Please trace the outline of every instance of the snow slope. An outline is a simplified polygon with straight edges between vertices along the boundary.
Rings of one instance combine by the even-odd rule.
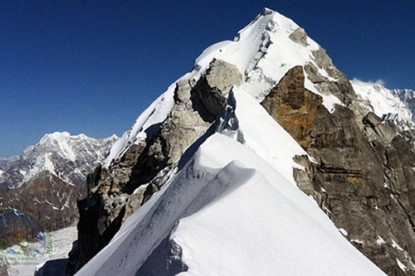
[[[142,208],[129,218],[108,246],[79,271],[77,275],[134,275],[146,261],[150,254],[166,237],[176,246],[170,259],[179,260],[189,268],[179,275],[344,275],[382,275],[382,272],[345,240],[333,224],[318,206],[289,181],[247,147],[222,134],[216,133],[207,139],[184,168],[172,177],[168,184]],[[155,267],[146,268],[155,271]]]
[[[242,90],[236,88],[229,94],[227,110],[221,117],[218,132],[212,134],[210,129],[205,135],[210,136],[194,153],[185,166],[174,173],[159,193],[155,194],[147,203],[128,219],[110,243],[79,271],[77,275],[132,275],[149,272],[163,275],[218,275],[383,275],[381,271],[351,245],[316,204],[296,187],[292,175],[292,167],[299,167],[291,159],[298,154],[306,154],[290,135],[269,116],[256,100]]]
[[[395,89],[391,91],[393,92],[392,93],[400,98],[401,101],[405,103],[408,107],[412,114],[412,119],[415,123],[415,91],[410,89]]]

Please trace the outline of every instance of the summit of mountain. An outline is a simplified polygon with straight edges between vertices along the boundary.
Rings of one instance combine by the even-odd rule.
[[[414,272],[415,238],[415,203],[412,196],[415,190],[415,155],[409,138],[415,137],[390,118],[400,118],[410,124],[411,116],[401,98],[390,95],[381,89],[372,97],[363,84],[350,83],[347,77],[336,68],[326,51],[307,35],[295,22],[270,9],[264,9],[252,22],[242,29],[232,41],[223,41],[209,47],[196,59],[194,68],[176,81],[138,117],[134,125],[115,142],[103,165],[99,165],[87,179],[88,196],[79,202],[78,242],[71,252],[68,273],[79,271],[79,275],[101,275],[109,272],[126,275],[174,275],[178,273],[194,275],[227,274],[231,275],[274,274],[341,275],[361,274],[368,275],[401,275]],[[397,116],[384,116],[384,111]],[[383,97],[388,101],[377,101]]]

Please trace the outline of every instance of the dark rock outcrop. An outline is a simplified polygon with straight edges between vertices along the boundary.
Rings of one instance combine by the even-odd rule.
[[[386,122],[369,112],[360,123],[352,109],[338,105],[331,114],[321,103],[321,99],[317,96],[312,97],[304,86],[302,67],[295,67],[288,72],[262,103],[265,108],[307,151],[316,161],[310,162],[307,156],[297,156],[295,161],[304,166],[304,170],[295,169],[294,175],[299,187],[308,194],[312,195],[320,206],[343,233],[347,233],[346,238],[357,248],[389,275],[404,275],[403,270],[398,266],[398,261],[405,265],[408,272],[415,273],[415,269],[412,258],[415,254],[414,212],[415,208],[414,192],[415,186],[415,156],[409,143]],[[347,96],[349,85],[341,85],[336,88],[338,94],[344,95],[344,99],[354,99]],[[305,117],[310,121],[298,119]]]

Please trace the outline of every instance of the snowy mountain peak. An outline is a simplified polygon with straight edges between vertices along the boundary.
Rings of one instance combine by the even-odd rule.
[[[205,49],[196,60],[192,71],[184,75],[174,83],[137,118],[136,122],[115,144],[105,162],[105,166],[109,166],[113,160],[119,159],[131,145],[139,143],[147,138],[146,129],[151,126],[163,122],[168,116],[174,105],[174,92],[178,82],[187,82],[191,86],[197,83],[207,72],[213,60],[221,60],[233,65],[243,74],[243,82],[236,85],[241,92],[249,94],[259,103],[292,67],[303,66],[305,76],[304,85],[309,90],[323,98],[323,104],[330,112],[334,111],[336,105],[346,105],[352,101],[355,95],[346,77],[335,67],[323,48],[307,36],[306,32],[290,19],[272,10],[265,8],[255,19],[240,31],[233,41],[229,40],[216,43]],[[348,93],[343,93],[343,87],[347,87]]]
[[[291,20],[269,9],[264,9],[252,22],[241,30],[233,41],[223,41],[208,47],[196,60],[194,69],[175,82],[139,116],[135,124],[114,144],[104,166],[88,179],[88,196],[80,201],[79,248],[72,251],[69,271],[84,266],[77,275],[100,275],[109,271],[121,275],[223,275],[289,274],[304,275],[384,275],[381,271],[356,250],[361,251],[389,274],[400,275],[402,265],[411,272],[415,270],[411,257],[415,251],[415,235],[412,228],[415,215],[411,212],[415,204],[409,200],[413,189],[415,155],[406,137],[381,116],[375,115],[389,108],[387,115],[404,108],[399,99],[378,84],[368,86],[369,91],[354,90],[348,79],[333,64],[324,49],[307,36],[306,32]],[[383,95],[372,97],[371,89]],[[403,117],[407,119],[410,114],[401,110]],[[92,235],[90,229],[99,229]]]
[[[274,13],[275,13],[277,12],[267,7],[264,7],[264,8],[260,14],[262,15],[266,15]]]
[[[252,25],[255,25],[255,23],[260,22],[260,26],[265,27],[265,30],[273,32],[275,32],[278,30],[290,33],[299,27],[294,21],[289,18],[288,18],[274,10],[268,8],[264,8],[262,12],[259,14],[257,16],[251,23],[239,32],[240,33],[241,33],[247,28]],[[274,26],[278,26],[278,28],[269,28],[274,25]]]
[[[87,174],[92,171],[96,164],[104,159],[113,143],[119,137],[113,136],[103,139],[95,139],[82,134],[72,136],[67,132],[54,132],[43,136],[38,143],[27,147],[19,157],[12,160],[6,160],[0,163],[0,168],[3,172],[0,176],[0,185],[5,185],[10,188],[19,187],[28,182],[43,171],[47,171],[52,174],[71,184],[83,185]]]
[[[40,143],[42,143],[42,140],[53,139],[57,140],[62,139],[64,139],[70,136],[71,136],[69,132],[65,131],[60,132],[58,131],[56,132],[46,134],[41,138]]]
[[[261,73],[270,79],[271,84],[275,84],[282,76],[286,70],[282,69],[278,70],[278,66],[271,67],[266,65],[277,59],[280,66],[284,67],[290,65],[286,63],[293,63],[293,65],[301,65],[311,60],[312,56],[311,51],[319,49],[319,46],[305,35],[306,44],[300,45],[289,36],[300,27],[291,20],[276,12],[269,9],[264,9],[252,22],[238,32],[238,34],[233,41],[226,41],[220,42],[209,47],[197,58],[195,68],[199,71],[204,71],[208,66],[212,58],[221,59],[236,65],[241,72],[245,73],[247,79],[251,78],[253,70],[261,70]],[[294,44],[297,44],[294,48],[290,49]],[[309,50],[300,49],[305,47]]]
[[[358,79],[352,79],[351,83],[358,96],[358,100],[361,106],[367,111],[373,112],[381,118],[387,119],[395,124],[403,131],[413,127],[407,125],[415,123],[414,117],[415,111],[415,101],[414,92],[410,90],[392,90],[388,89],[380,82],[365,82]]]

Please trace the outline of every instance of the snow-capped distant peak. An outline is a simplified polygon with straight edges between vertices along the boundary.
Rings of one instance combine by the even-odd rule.
[[[401,125],[401,122],[412,122],[413,113],[406,102],[401,100],[400,97],[399,90],[390,90],[385,87],[382,82],[365,82],[355,78],[350,81],[360,101],[362,106],[371,111],[381,118],[387,118],[393,121],[398,125]]]
[[[85,134],[73,135],[67,132],[53,132],[55,133],[46,134],[40,139],[38,143],[27,147],[19,157],[0,164],[0,169],[4,172],[0,177],[0,184],[7,183],[7,186],[11,188],[21,186],[29,181],[43,171],[47,171],[60,178],[68,183],[82,185],[84,184],[87,173],[91,172],[98,162],[103,161],[113,143],[118,137],[114,135],[104,139],[96,139],[86,136]]]
[[[39,143],[40,145],[44,144],[51,145],[58,147],[60,152],[64,158],[73,161],[75,161],[76,157],[76,153],[73,150],[70,144],[70,140],[81,138],[85,139],[87,138],[84,134],[82,138],[81,135],[71,137],[71,135],[67,132],[54,132],[54,133],[43,136]]]

